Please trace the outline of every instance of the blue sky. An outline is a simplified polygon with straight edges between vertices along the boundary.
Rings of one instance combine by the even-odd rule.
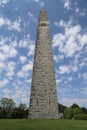
[[[30,88],[31,84],[32,72],[34,53],[36,37],[37,27],[38,23],[38,19],[40,11],[43,6],[47,10],[50,26],[53,54],[56,80],[58,95],[58,101],[62,104],[68,106],[73,105],[71,104],[76,103],[81,106],[87,107],[87,8],[87,0],[31,0],[0,0],[0,98],[5,97],[12,98],[18,105],[20,102],[24,103],[29,104]]]

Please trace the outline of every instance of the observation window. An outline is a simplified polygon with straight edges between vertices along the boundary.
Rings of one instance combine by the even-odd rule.
[[[46,26],[46,23],[41,23],[40,27],[41,26],[42,27]]]

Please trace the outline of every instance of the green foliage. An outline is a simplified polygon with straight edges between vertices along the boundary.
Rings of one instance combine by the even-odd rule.
[[[3,114],[2,108],[0,106],[0,120],[2,118]]]
[[[87,114],[75,114],[74,117],[74,119],[81,120],[87,120]]]
[[[73,110],[73,115],[79,114],[83,113],[82,112],[81,108],[79,108],[75,107]]]
[[[81,109],[84,114],[87,114],[87,109],[84,107],[81,108]]]
[[[7,111],[13,109],[15,106],[15,104],[13,100],[11,99],[6,98],[2,98],[0,101],[1,107],[5,110]]]
[[[83,114],[85,113],[86,114],[85,112],[87,112],[87,109],[85,107],[84,109],[79,107],[77,104],[74,104],[70,107],[65,109],[64,112],[64,118],[67,119],[71,119],[75,118],[76,119],[80,119],[79,115],[82,115],[80,116],[82,117]],[[81,118],[81,119],[83,119],[85,118]],[[82,112],[84,111],[84,113]]]
[[[0,101],[1,109],[1,113],[0,111],[1,115],[0,113],[0,118],[11,118],[11,116],[13,109],[15,106],[15,104],[13,100],[11,99],[6,98],[2,98]]]
[[[74,103],[70,108],[74,109],[75,108],[79,108],[79,106],[78,105]]]
[[[64,113],[64,111],[67,107],[59,103],[58,104],[59,112],[62,113]]]
[[[18,107],[16,109],[14,101],[11,99],[6,98],[2,98],[0,101],[0,116],[1,120],[3,118],[27,118],[28,114],[28,109],[26,108],[26,104],[24,104],[20,103]]]
[[[73,114],[73,110],[70,108],[66,108],[64,112],[64,118],[67,119],[72,119]]]
[[[26,104],[24,104],[20,103],[18,107],[16,107],[15,102],[11,99],[6,98],[2,98],[0,101],[0,119],[5,118],[3,119],[12,118],[10,119],[15,118],[13,119],[27,118],[28,116],[28,110],[26,106]],[[81,120],[82,119],[85,119],[86,119],[86,115],[85,114],[87,114],[87,109],[83,107],[84,108],[80,108],[77,104],[73,104],[72,106],[68,108],[65,106],[61,104],[58,104],[58,106],[60,114],[61,116],[61,114],[64,115],[65,120],[66,119],[73,119],[71,118],[79,119],[80,117],[77,116],[81,115]],[[84,115],[84,118],[82,116],[83,113]],[[62,119],[62,116],[61,117]]]
[[[15,108],[12,113],[12,118],[18,119],[23,118],[27,118],[28,114],[28,110],[24,108],[27,108],[25,107],[26,105],[21,103],[18,108]]]

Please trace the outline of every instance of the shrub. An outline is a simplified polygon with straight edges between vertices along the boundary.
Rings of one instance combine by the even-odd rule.
[[[64,118],[67,119],[72,119],[73,114],[73,110],[70,108],[66,108],[64,111]]]
[[[87,120],[87,114],[76,114],[75,116],[74,114],[74,119],[81,120]]]

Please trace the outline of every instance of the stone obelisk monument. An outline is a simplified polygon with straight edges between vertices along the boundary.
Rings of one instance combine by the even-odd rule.
[[[54,68],[53,59],[51,43],[50,32],[48,19],[46,11],[43,8],[40,13],[38,26],[37,33],[36,44],[35,53],[33,69],[32,80],[31,88],[30,103],[29,114],[29,118],[55,118],[53,119],[58,118],[58,104],[57,99],[56,84]]]

